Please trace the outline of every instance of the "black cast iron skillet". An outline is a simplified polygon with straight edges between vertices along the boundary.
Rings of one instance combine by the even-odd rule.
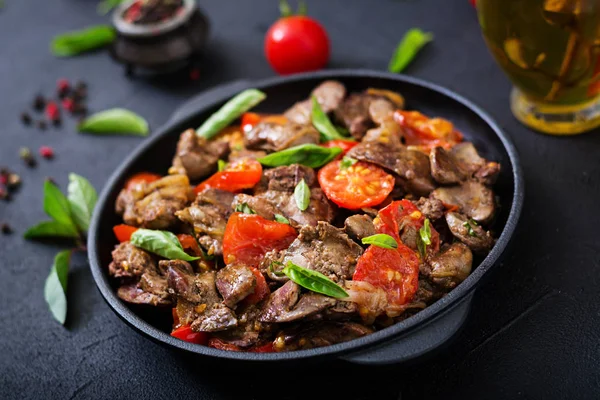
[[[387,364],[404,362],[421,356],[437,348],[446,342],[459,330],[468,314],[473,293],[491,269],[499,265],[517,225],[523,202],[524,186],[522,173],[516,150],[510,139],[486,113],[474,104],[450,90],[416,79],[400,75],[360,70],[333,70],[251,82],[238,81],[201,94],[181,107],[166,124],[135,150],[115,171],[102,192],[92,220],[88,242],[90,264],[93,276],[101,293],[114,312],[137,331],[162,344],[199,355],[226,360],[244,360],[250,362],[283,362],[316,361],[334,357],[361,364]],[[385,88],[402,93],[407,101],[407,108],[417,110],[427,115],[450,119],[485,158],[501,162],[502,170],[494,189],[501,205],[495,228],[499,237],[493,249],[476,267],[468,278],[446,296],[414,316],[392,326],[356,340],[321,348],[281,353],[260,353],[228,352],[185,342],[169,336],[170,318],[153,309],[140,308],[126,304],[117,297],[115,288],[108,275],[108,266],[116,241],[111,228],[122,221],[114,212],[115,199],[127,178],[136,172],[147,171],[165,174],[170,165],[180,133],[189,127],[197,127],[233,95],[249,86],[257,88],[267,93],[267,99],[256,108],[260,112],[281,112],[299,100],[307,98],[311,90],[325,79],[337,79],[345,84],[349,92],[363,90],[369,87]]]

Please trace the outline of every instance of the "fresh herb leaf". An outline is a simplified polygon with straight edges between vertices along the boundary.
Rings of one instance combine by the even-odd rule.
[[[363,244],[368,244],[377,246],[382,248],[389,249],[395,249],[399,246],[396,241],[392,236],[385,234],[376,234],[364,238],[361,240]]]
[[[64,226],[64,230],[69,230],[73,232],[78,232],[72,218],[68,199],[63,195],[58,187],[53,183],[47,180],[44,184],[44,194],[43,207],[46,214],[55,220],[59,224]]]
[[[342,149],[338,147],[327,148],[312,144],[305,144],[293,147],[277,152],[272,153],[264,157],[257,159],[260,163],[266,166],[273,167],[295,164],[301,164],[313,168],[318,168],[329,162],[342,152]]]
[[[67,250],[58,253],[55,257],[53,265],[49,274],[45,282],[44,291],[44,296],[51,312],[56,320],[62,324],[66,321],[67,305],[66,292],[71,251]]]
[[[114,108],[93,114],[81,122],[78,126],[78,131],[99,134],[109,134],[147,136],[149,132],[148,122],[145,119],[131,111],[120,108]]]
[[[311,119],[313,124],[316,129],[320,132],[322,141],[326,141],[338,139],[345,139],[345,137],[340,134],[333,125],[326,114],[323,111],[315,96],[312,96],[312,104]]]
[[[294,196],[297,207],[302,211],[305,211],[308,207],[310,203],[311,194],[310,187],[306,183],[303,178],[296,186],[294,192]]]
[[[239,212],[247,214],[256,214],[256,213],[248,204],[244,202],[244,203],[236,205],[235,212]]]
[[[303,287],[314,292],[337,298],[347,298],[348,296],[347,292],[341,287],[324,275],[316,271],[299,266],[290,261],[282,271],[287,276],[294,282]]]
[[[342,170],[346,169],[355,164],[358,160],[348,157],[344,156],[341,162],[340,163],[340,169]]]
[[[463,223],[463,226],[467,228],[468,232],[467,230],[468,235],[473,237],[477,237],[477,233],[475,232],[474,227],[478,226],[478,225],[476,221],[472,219],[469,219]]]
[[[79,31],[75,31],[55,36],[51,43],[51,50],[55,56],[71,56],[103,47],[108,45],[114,41],[116,37],[116,33],[113,27],[106,25],[97,25]]]
[[[143,229],[139,229],[131,235],[130,243],[137,247],[171,260],[177,260],[192,261],[200,259],[200,257],[194,257],[187,254],[183,249],[179,241],[175,235],[168,231]]]
[[[122,3],[125,0],[102,0],[97,6],[97,10],[98,14],[102,15],[106,15],[109,12],[114,8]]]
[[[335,124],[335,129],[342,135],[346,137],[344,140],[354,140],[354,138],[347,137],[350,136],[350,131],[346,128],[342,126],[336,125]]]
[[[225,170],[227,166],[227,164],[224,160],[220,159],[218,161],[218,171],[221,172]]]
[[[232,122],[239,117],[245,112],[255,106],[266,98],[266,94],[256,89],[247,89],[237,95],[224,104],[221,108],[209,117],[198,129],[196,133],[199,136],[208,139],[213,137]]]
[[[76,174],[72,173],[69,176],[70,182],[68,186],[68,199],[74,222],[82,232],[87,232],[91,219],[92,213],[97,201],[97,193],[93,186],[84,178]]]
[[[290,222],[287,218],[280,214],[274,214],[274,218],[276,222],[287,224],[288,224],[289,226]]]
[[[431,41],[433,40],[433,34],[424,32],[417,28],[413,28],[406,33],[397,47],[389,63],[388,68],[389,72],[399,73],[413,60],[421,48]]]
[[[45,221],[29,228],[24,234],[24,239],[29,239],[46,238],[53,237],[72,238],[76,238],[79,236],[77,231],[72,227],[68,225],[64,225],[56,221]]]
[[[426,255],[426,250],[428,245],[431,245],[431,232],[430,223],[429,219],[425,219],[423,226],[419,230],[419,235],[417,239],[417,248],[423,259],[425,259]]]

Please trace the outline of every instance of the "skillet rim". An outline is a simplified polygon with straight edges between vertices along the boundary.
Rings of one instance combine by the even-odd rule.
[[[471,110],[488,125],[500,140],[507,154],[513,170],[513,195],[511,208],[505,225],[496,243],[490,252],[464,281],[437,302],[405,320],[366,336],[346,342],[313,349],[276,353],[256,353],[224,351],[179,340],[162,331],[140,318],[121,301],[112,288],[107,274],[103,272],[96,246],[102,217],[100,210],[104,209],[111,194],[127,169],[151,147],[164,136],[173,134],[174,127],[193,117],[193,114],[187,114],[184,119],[170,120],[160,127],[154,134],[139,145],[113,172],[102,190],[93,214],[90,226],[87,244],[90,267],[94,280],[102,296],[109,306],[120,318],[137,331],[157,342],[194,354],[226,360],[237,360],[261,362],[289,361],[338,356],[366,350],[415,332],[434,320],[442,317],[465,300],[490,269],[498,264],[515,232],[522,209],[524,198],[524,182],[522,168],[516,148],[510,138],[488,113],[468,99],[449,89],[434,83],[405,75],[361,69],[334,69],[246,82],[248,86],[266,90],[275,87],[299,81],[317,79],[371,78],[397,81],[414,85],[441,94]],[[195,114],[224,102],[229,98],[221,94],[203,104]]]

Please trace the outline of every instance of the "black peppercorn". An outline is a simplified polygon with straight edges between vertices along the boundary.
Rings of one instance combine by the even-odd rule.
[[[10,234],[12,233],[12,229],[10,225],[7,223],[3,223],[1,224],[0,225],[0,229],[2,233],[6,235],[6,234]]]
[[[21,115],[21,121],[26,125],[30,125],[32,121],[32,119],[29,113],[25,112],[22,112]]]
[[[44,110],[46,104],[46,100],[45,99],[42,95],[38,94],[35,98],[33,103],[33,107],[36,111],[40,112]]]

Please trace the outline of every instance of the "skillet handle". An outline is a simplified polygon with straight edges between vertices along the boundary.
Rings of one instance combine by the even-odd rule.
[[[471,294],[465,298],[462,302],[451,310],[429,323],[422,328],[416,331],[403,336],[390,343],[385,343],[381,345],[341,357],[341,359],[357,364],[370,365],[384,365],[402,363],[417,358],[438,348],[451,339],[459,330],[463,325],[470,310],[473,295]]]
[[[199,109],[216,98],[228,98],[249,87],[250,87],[250,81],[244,80],[237,80],[232,82],[217,86],[202,92],[188,100],[175,110],[169,120],[168,124],[176,124],[188,119],[196,114]]]

